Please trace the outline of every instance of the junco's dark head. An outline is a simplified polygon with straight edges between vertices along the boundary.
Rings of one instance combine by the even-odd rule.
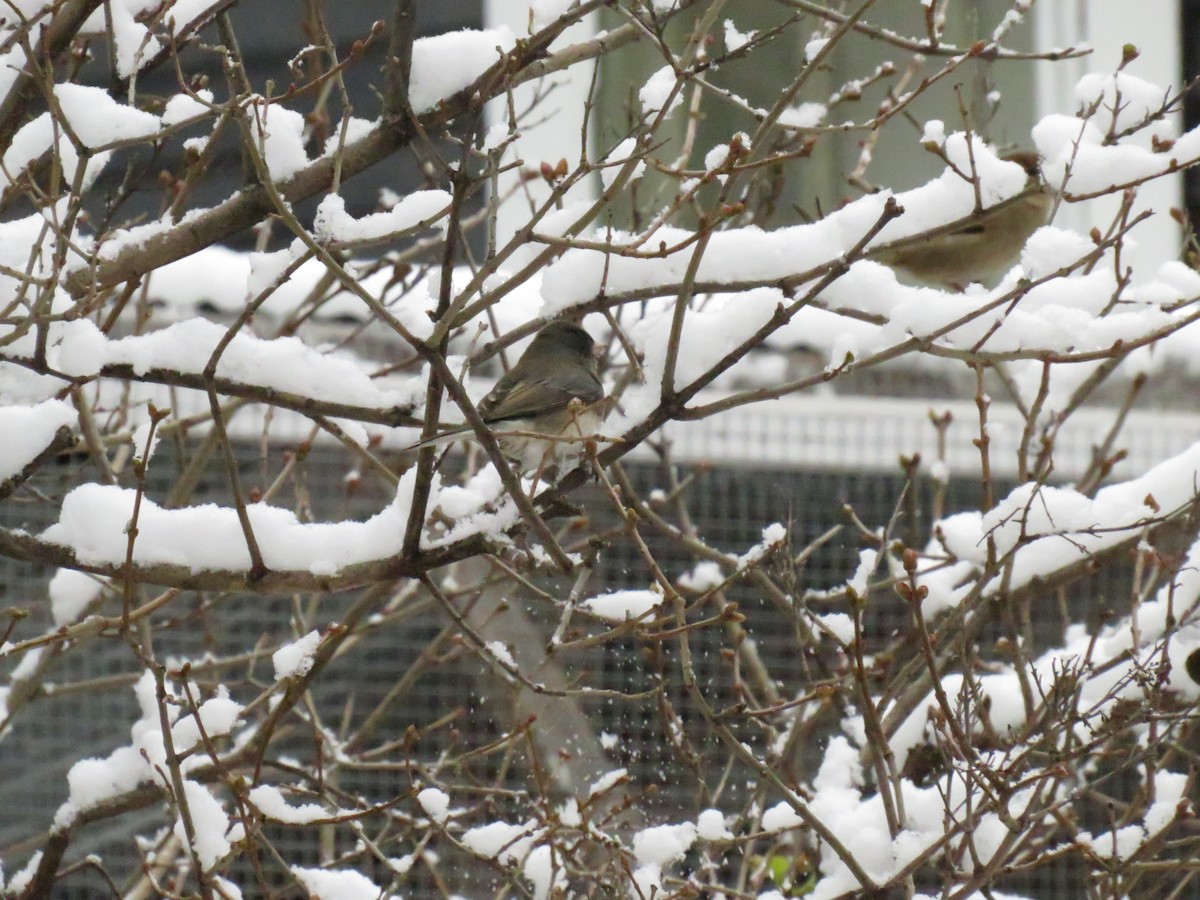
[[[546,325],[538,332],[530,346],[522,356],[522,361],[531,353],[538,355],[549,353],[591,358],[595,347],[595,342],[589,333],[577,324],[562,320],[555,320]]]

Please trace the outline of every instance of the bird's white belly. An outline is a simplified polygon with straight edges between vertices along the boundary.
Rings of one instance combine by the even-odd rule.
[[[516,462],[523,472],[530,473],[557,470],[560,474],[573,467],[573,463],[583,455],[585,439],[595,434],[600,423],[600,416],[593,410],[571,411],[566,410],[552,417],[541,416],[536,422],[529,420],[515,420],[494,425],[493,430],[506,457]]]

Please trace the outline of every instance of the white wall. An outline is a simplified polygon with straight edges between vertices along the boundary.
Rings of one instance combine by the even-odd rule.
[[[1134,44],[1142,53],[1125,71],[1170,90],[1178,90],[1182,74],[1179,0],[1041,0],[1034,5],[1035,44],[1041,48],[1057,48],[1085,44],[1093,48],[1093,54],[1079,59],[1039,63],[1036,102],[1039,116],[1055,112],[1071,114],[1077,110],[1074,88],[1080,76],[1092,71],[1112,73],[1121,61],[1123,45]],[[1166,214],[1170,207],[1183,204],[1182,174],[1158,179],[1140,187],[1134,213],[1149,208],[1161,213],[1138,227],[1132,234],[1136,244],[1131,261],[1143,278],[1152,275],[1160,263],[1178,258],[1181,238],[1179,226]],[[1087,233],[1094,225],[1105,231],[1119,205],[1119,196],[1062,207],[1054,223]],[[1177,131],[1182,121],[1177,117]]]
[[[576,64],[548,78],[554,89],[530,118],[530,124],[522,128],[515,152],[506,155],[506,161],[518,158],[524,160],[524,168],[538,172],[543,161],[553,165],[565,157],[573,170],[580,157],[583,114],[592,80],[593,64]],[[507,26],[519,37],[529,33],[531,5],[547,10],[569,7],[567,0],[545,0],[531,4],[529,0],[484,0],[484,27]],[[502,243],[513,235],[519,227],[528,221],[529,194],[538,202],[549,196],[549,186],[538,178],[527,183],[510,202],[501,208],[497,223],[497,240]],[[584,41],[594,36],[597,27],[594,15],[565,32],[555,44],[555,48]],[[514,92],[514,104],[518,112],[527,107],[538,89],[536,84],[525,84]],[[508,122],[507,102],[493,101],[486,110],[489,123]],[[500,177],[500,191],[502,196],[520,180],[519,170],[514,170]]]

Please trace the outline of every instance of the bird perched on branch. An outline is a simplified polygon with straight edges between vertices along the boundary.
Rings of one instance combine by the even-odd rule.
[[[604,388],[599,380],[594,339],[580,326],[560,319],[544,326],[515,364],[496,384],[477,406],[479,414],[498,439],[502,452],[524,472],[540,474],[557,467],[582,453],[583,439],[594,434],[604,414]],[[474,435],[471,426],[462,426],[410,446],[409,450]]]
[[[1003,159],[1023,165],[1028,176],[1025,190],[1011,198],[971,216],[930,231],[881,246],[868,253],[869,258],[893,268],[902,281],[957,290],[975,282],[990,286],[999,281],[1017,261],[1029,236],[1047,222],[1054,199],[1042,178],[1036,153],[1019,152],[1006,155]]]

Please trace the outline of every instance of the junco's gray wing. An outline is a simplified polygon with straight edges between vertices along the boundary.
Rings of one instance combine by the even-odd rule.
[[[515,368],[497,383],[496,388],[480,403],[479,410],[484,419],[489,423],[535,418],[565,409],[575,398],[587,406],[597,402],[605,396],[599,379],[584,366],[551,363],[543,374],[532,376]]]

